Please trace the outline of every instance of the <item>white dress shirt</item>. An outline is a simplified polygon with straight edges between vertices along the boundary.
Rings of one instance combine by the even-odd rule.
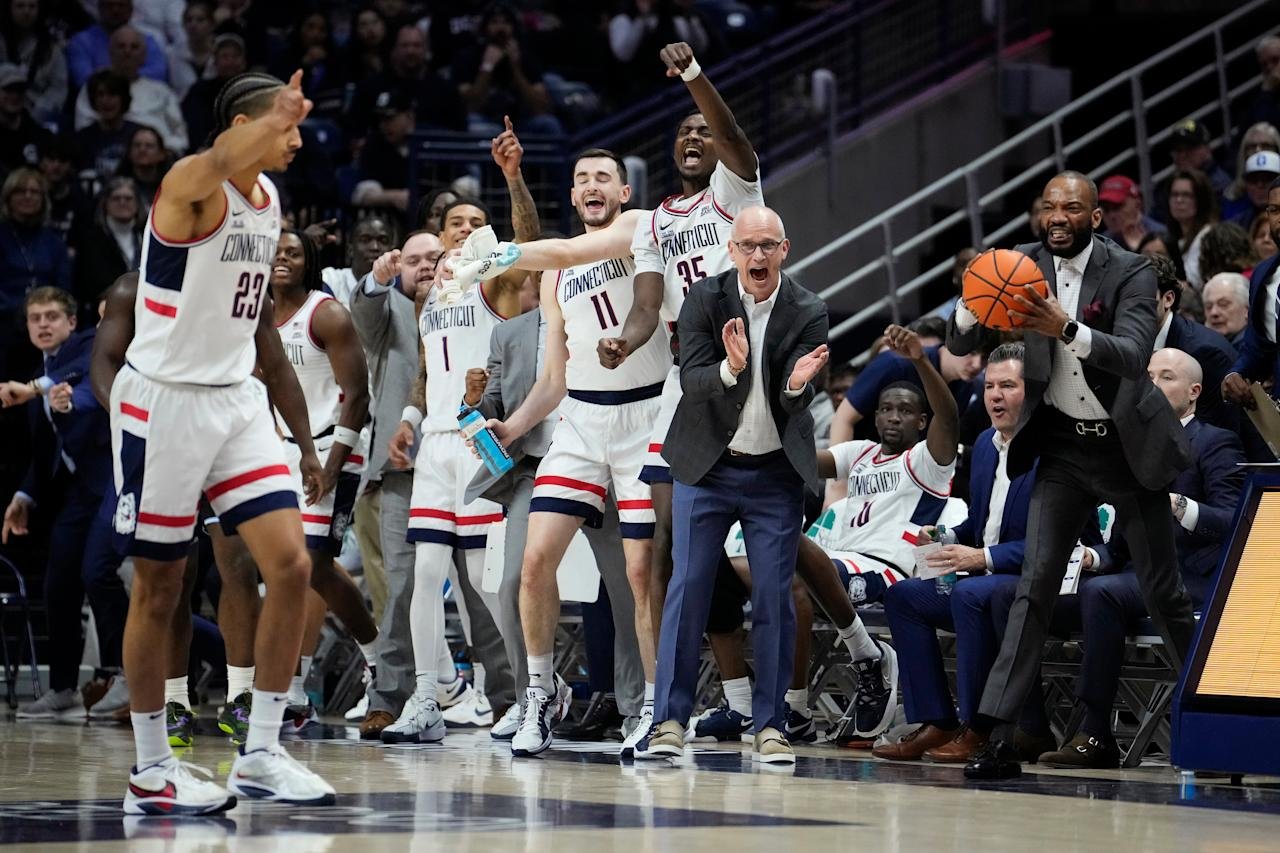
[[[1198,521],[1199,510],[1198,503],[1187,496],[1187,505],[1182,518],[1179,523],[1183,528],[1189,532],[1194,532]],[[1194,412],[1180,419],[1184,429],[1195,416]]]
[[[1167,341],[1173,318],[1173,311],[1171,310],[1166,315],[1164,320],[1161,325],[1154,342],[1153,353],[1166,347]]]
[[[1109,414],[1088,385],[1084,375],[1082,361],[1091,353],[1092,331],[1087,325],[1079,322],[1077,334],[1071,344],[1065,344],[1058,338],[1052,344],[1054,351],[1049,385],[1045,392],[1045,401],[1068,416],[1085,420],[1109,420]],[[1080,310],[1079,302],[1083,276],[1093,249],[1093,243],[1091,239],[1085,249],[1073,258],[1055,258],[1055,269],[1057,284],[1057,298],[1066,315],[1078,321]]]
[[[749,357],[751,361],[751,387],[742,410],[738,428],[728,446],[730,450],[753,455],[760,455],[781,449],[782,443],[774,420],[763,377],[766,329],[782,283],[777,286],[768,298],[758,303],[739,281],[738,289],[748,320]],[[720,364],[720,376],[725,387],[735,387],[739,378],[730,371],[727,357]],[[797,396],[804,390],[793,391],[786,387],[790,377],[784,377],[784,391],[789,396]]]
[[[1276,338],[1278,303],[1280,299],[1280,265],[1279,263],[1267,282],[1265,287],[1266,297],[1263,302],[1263,326],[1265,335],[1270,342],[1276,343]]]
[[[1004,440],[998,429],[992,436],[992,442],[998,452],[998,460],[989,505],[987,522],[982,534],[982,539],[987,569],[991,570],[993,566],[990,545],[999,544],[1005,504],[1010,486],[1010,480],[1007,470],[1009,443]]]

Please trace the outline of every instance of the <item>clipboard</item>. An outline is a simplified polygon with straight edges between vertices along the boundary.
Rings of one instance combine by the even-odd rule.
[[[1277,402],[1266,393],[1261,384],[1256,382],[1251,385],[1251,392],[1256,406],[1253,410],[1246,409],[1247,414],[1257,430],[1275,456],[1280,460],[1280,411],[1277,407]]]

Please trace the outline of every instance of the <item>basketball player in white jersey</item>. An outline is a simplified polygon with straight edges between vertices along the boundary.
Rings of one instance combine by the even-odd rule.
[[[504,421],[489,421],[499,439],[508,446],[559,406],[561,415],[548,452],[539,465],[530,510],[528,536],[521,573],[520,607],[528,658],[529,683],[521,725],[511,741],[514,756],[536,755],[549,747],[554,726],[565,716],[570,698],[568,687],[553,671],[554,640],[560,605],[555,573],[579,525],[599,526],[607,491],[612,486],[618,506],[628,578],[636,601],[636,627],[648,690],[653,681],[654,649],[647,595],[653,516],[648,486],[638,479],[648,434],[657,412],[658,398],[670,361],[665,343],[659,339],[638,350],[623,371],[602,369],[594,355],[599,337],[615,332],[632,306],[634,265],[618,233],[616,242],[601,241],[614,252],[596,260],[560,268],[543,267],[540,303],[547,322],[546,354],[542,373],[522,405]],[[538,241],[539,252],[564,252],[614,225],[630,193],[621,159],[607,150],[591,149],[576,158],[571,199],[589,234],[572,241]],[[637,731],[643,734],[651,719],[651,704],[647,706]],[[635,745],[628,738],[623,753]]]
[[[926,356],[917,334],[895,324],[884,332],[890,349],[912,360],[924,390],[909,383],[892,383],[882,391],[875,414],[876,427],[883,441],[850,441],[817,452],[819,476],[847,480],[850,495],[830,530],[819,530],[815,538],[801,537],[797,569],[837,629],[849,651],[857,680],[854,734],[872,739],[888,726],[895,708],[897,663],[893,649],[871,638],[853,607],[881,601],[885,588],[914,574],[913,548],[922,527],[937,525],[950,493],[958,450],[958,410],[946,382]],[[934,416],[927,417],[926,401]]]
[[[288,686],[299,653],[302,624],[298,603],[307,591],[310,570],[296,494],[261,383],[252,376],[256,356],[254,338],[280,231],[281,206],[274,186],[261,172],[285,169],[302,143],[297,127],[310,110],[298,70],[287,85],[265,74],[249,73],[228,80],[214,101],[216,137],[209,149],[178,161],[165,177],[154,202],[144,236],[133,340],[111,389],[110,409],[118,504],[113,526],[136,566],[124,652],[137,756],[123,804],[130,814],[210,814],[229,809],[238,795],[293,803],[332,804],[335,790],[288,755],[278,742]],[[169,666],[167,649],[173,611],[178,608],[186,553],[193,532],[197,502],[203,491],[227,527],[242,535],[268,586],[256,637],[257,684],[247,738],[231,768],[227,789],[191,775],[170,751],[165,724],[163,682]],[[314,502],[325,489],[305,423],[297,423],[309,501]]]
[[[491,332],[497,324],[520,313],[520,289],[526,274],[512,271],[465,289],[453,290],[439,284],[419,296],[425,299],[419,313],[420,370],[398,430],[390,441],[390,458],[408,468],[408,451],[420,426],[422,435],[416,458],[407,539],[415,544],[415,568],[410,620],[415,662],[416,687],[396,720],[380,734],[385,743],[439,742],[445,735],[445,726],[438,699],[440,644],[444,631],[443,584],[455,559],[476,591],[480,592],[488,527],[504,517],[501,505],[482,499],[466,503],[465,492],[479,465],[459,436],[457,417],[464,395],[467,370],[487,365]],[[491,152],[512,188],[513,222],[517,242],[533,239],[540,229],[532,199],[518,173],[523,150],[508,121],[506,130],[492,141]],[[458,248],[474,230],[490,223],[488,210],[477,201],[460,199],[447,206],[442,215],[441,243],[446,251]],[[372,274],[380,285],[391,279],[398,267],[398,253],[392,251],[375,262]],[[497,621],[496,595],[480,594]],[[466,608],[459,594],[460,613]]]

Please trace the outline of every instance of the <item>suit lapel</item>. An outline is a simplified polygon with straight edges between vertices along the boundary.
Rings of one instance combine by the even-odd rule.
[[[1077,308],[1077,319],[1081,319],[1085,307],[1093,303],[1098,297],[1098,292],[1105,274],[1105,270],[1109,260],[1110,254],[1105,242],[1095,237],[1093,241],[1093,247],[1087,267],[1083,272],[1080,298]]]
[[[763,378],[765,389],[771,387],[770,383],[772,378],[770,374],[772,361],[767,354],[780,351],[781,344],[787,333],[794,325],[797,315],[792,285],[785,276],[780,281],[774,307],[770,315],[765,334],[765,357],[762,362],[765,374]],[[785,370],[785,364],[781,368]]]

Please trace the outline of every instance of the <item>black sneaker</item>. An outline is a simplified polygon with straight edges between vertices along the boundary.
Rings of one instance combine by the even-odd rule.
[[[597,742],[605,740],[608,733],[621,728],[623,717],[618,709],[616,700],[612,694],[602,692],[594,694],[582,718],[575,724],[558,728],[555,733],[571,740]]]
[[[873,639],[882,654],[879,659],[854,661],[852,665],[857,681],[857,691],[853,699],[854,709],[854,725],[851,734],[871,739],[884,732],[889,726],[896,708],[898,667],[896,653],[892,647]]]
[[[788,709],[784,733],[789,743],[814,743],[817,739],[817,728],[811,711],[800,712],[792,709]]]

